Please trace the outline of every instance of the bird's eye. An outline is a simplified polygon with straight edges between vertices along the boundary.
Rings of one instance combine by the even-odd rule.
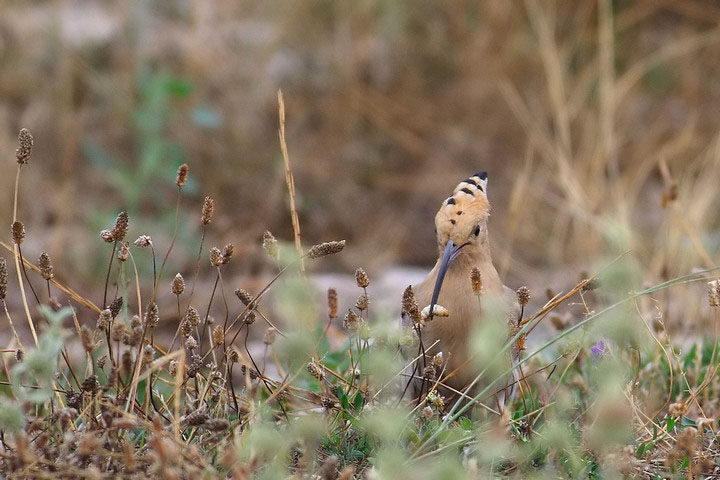
[[[475,237],[478,237],[480,233],[480,227],[481,226],[477,225],[473,233]]]

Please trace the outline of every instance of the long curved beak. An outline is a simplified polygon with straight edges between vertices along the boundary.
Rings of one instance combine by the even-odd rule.
[[[429,318],[432,319],[434,314],[434,308],[437,302],[445,276],[450,265],[457,256],[462,248],[468,244],[466,243],[455,247],[453,240],[451,238],[447,243],[444,250],[433,291],[430,306]]]

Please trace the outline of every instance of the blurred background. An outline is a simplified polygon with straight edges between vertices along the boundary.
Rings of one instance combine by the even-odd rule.
[[[43,249],[51,254],[57,278],[82,293],[103,278],[109,250],[97,235],[123,208],[130,212],[132,238],[149,233],[163,254],[173,232],[176,168],[187,161],[191,178],[182,198],[181,228],[169,271],[190,271],[198,248],[200,207],[205,194],[216,197],[216,212],[206,247],[234,242],[237,256],[227,269],[244,282],[269,268],[260,250],[261,233],[268,228],[280,239],[293,240],[278,132],[278,88],[284,92],[288,143],[304,245],[341,238],[349,241],[345,253],[312,265],[317,270],[351,273],[362,265],[373,279],[398,266],[415,266],[426,272],[437,257],[433,220],[436,210],[460,180],[479,170],[488,170],[492,215],[490,226],[496,264],[509,286],[528,285],[541,305],[547,288],[566,290],[605,261],[625,252],[635,258],[645,285],[716,265],[720,248],[720,137],[720,3],[714,0],[562,1],[293,1],[36,1],[4,0],[0,6],[0,149],[5,158],[0,215],[11,223],[17,130],[26,126],[35,136],[34,155],[22,175],[19,216],[28,231],[24,254],[34,260]],[[660,297],[654,310],[672,326],[705,328],[709,323],[695,309],[705,304],[704,287],[693,286],[687,301],[676,303]]]

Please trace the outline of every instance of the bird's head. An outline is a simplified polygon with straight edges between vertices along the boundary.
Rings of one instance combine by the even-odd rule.
[[[487,242],[487,221],[490,210],[490,206],[487,196],[487,188],[488,180],[486,172],[479,172],[461,182],[454,190],[452,195],[444,201],[435,218],[435,222],[438,244],[441,255],[441,260],[431,303],[431,315],[438,298],[444,277],[451,263],[461,254],[464,248]]]

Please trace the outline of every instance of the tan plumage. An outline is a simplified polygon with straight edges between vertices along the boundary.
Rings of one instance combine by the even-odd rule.
[[[470,360],[471,353],[468,343],[474,328],[484,321],[506,322],[518,319],[519,309],[514,292],[503,284],[492,262],[487,229],[490,207],[487,196],[487,175],[483,171],[461,182],[455,189],[452,196],[445,200],[435,218],[439,255],[437,263],[425,279],[413,288],[420,308],[436,304],[448,309],[450,315],[444,319],[436,317],[425,323],[421,332],[423,343],[426,347],[435,346],[426,351],[428,358],[441,351],[446,362],[445,375],[454,372],[444,383],[453,389],[461,391],[468,386],[479,373],[477,363]],[[477,267],[481,274],[483,291],[482,298],[491,299],[504,310],[504,314],[491,316],[482,310],[486,301],[478,301],[470,279],[473,267]],[[416,381],[413,390],[414,397],[427,392],[427,384],[423,387],[423,381]],[[419,364],[416,372],[423,372],[423,364]],[[452,397],[452,391],[447,389],[443,393]],[[467,393],[479,390],[475,388]],[[433,299],[434,292],[437,298]]]

